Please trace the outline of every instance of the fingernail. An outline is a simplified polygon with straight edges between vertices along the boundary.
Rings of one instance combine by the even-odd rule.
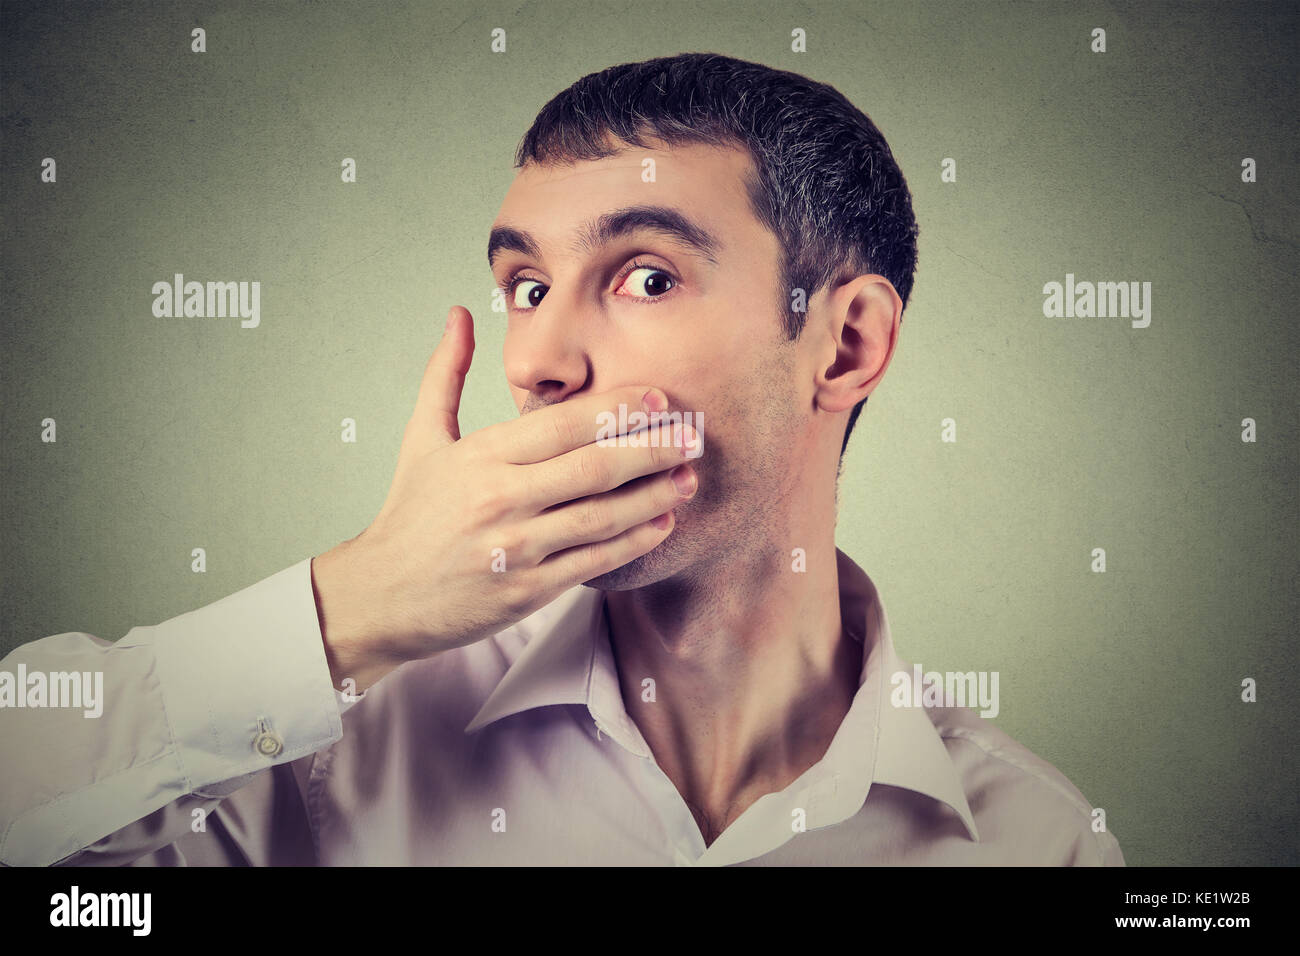
[[[693,470],[685,465],[679,465],[670,472],[670,476],[678,491],[683,497],[691,495],[696,488],[697,480]]]
[[[667,512],[651,520],[651,524],[656,528],[661,530],[667,528],[671,520],[671,512]]]
[[[445,335],[451,328],[458,315],[455,309],[453,308],[449,310],[445,323],[443,335]]]
[[[652,388],[645,393],[642,400],[643,410],[648,413],[665,411],[668,407],[666,397],[656,389]]]

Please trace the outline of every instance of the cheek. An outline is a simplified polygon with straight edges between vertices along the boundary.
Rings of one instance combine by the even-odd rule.
[[[630,384],[644,384],[661,388],[668,396],[673,411],[697,411],[708,407],[704,402],[723,381],[716,363],[698,350],[692,342],[658,336],[636,337],[625,336],[618,342],[591,354],[594,391],[599,391]]]

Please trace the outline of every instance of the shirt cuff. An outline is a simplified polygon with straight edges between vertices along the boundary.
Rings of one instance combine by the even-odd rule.
[[[153,646],[168,721],[187,792],[299,758],[341,738],[343,704],[329,674],[311,580],[311,557],[216,602],[144,630],[138,640]]]

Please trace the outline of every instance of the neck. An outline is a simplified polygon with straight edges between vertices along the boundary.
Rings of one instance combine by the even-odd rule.
[[[784,789],[823,756],[857,692],[863,648],[842,629],[832,519],[819,535],[780,535],[785,541],[764,541],[728,548],[728,556],[638,590],[605,592],[611,640],[626,708],[645,738],[658,763],[691,808],[708,845],[759,796]],[[805,541],[807,572],[793,571],[790,540]],[[643,700],[645,677],[654,678],[655,701]]]

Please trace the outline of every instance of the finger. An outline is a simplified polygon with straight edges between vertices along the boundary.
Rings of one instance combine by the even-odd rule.
[[[698,486],[698,479],[690,465],[680,464],[670,472],[637,479],[613,491],[581,499],[543,513],[530,521],[528,531],[532,560],[539,562],[551,554],[584,544],[607,540],[673,509],[692,497]]]
[[[670,534],[675,526],[675,517],[671,511],[648,522],[642,523],[608,540],[584,544],[549,556],[538,567],[548,587],[557,591],[565,590],[615,569],[654,549]],[[663,527],[656,527],[653,521],[666,519]]]
[[[544,461],[595,441],[599,435],[617,436],[621,423],[625,423],[629,432],[646,426],[648,411],[642,400],[651,392],[658,403],[650,407],[659,411],[667,408],[667,399],[661,389],[644,386],[626,386],[606,392],[570,399],[522,415],[517,419],[491,426],[483,431],[484,440],[491,441],[498,456],[515,464],[527,464]]]
[[[444,334],[428,360],[410,423],[436,445],[449,444],[459,440],[458,412],[465,378],[470,367],[475,346],[472,315],[462,306],[454,306],[450,309]]]
[[[622,441],[612,444],[593,443],[577,448],[557,457],[525,467],[520,505],[540,510],[610,491],[636,478],[673,468],[693,456],[692,440],[698,440],[697,433],[689,424],[653,425],[638,436],[645,444],[632,445]]]

